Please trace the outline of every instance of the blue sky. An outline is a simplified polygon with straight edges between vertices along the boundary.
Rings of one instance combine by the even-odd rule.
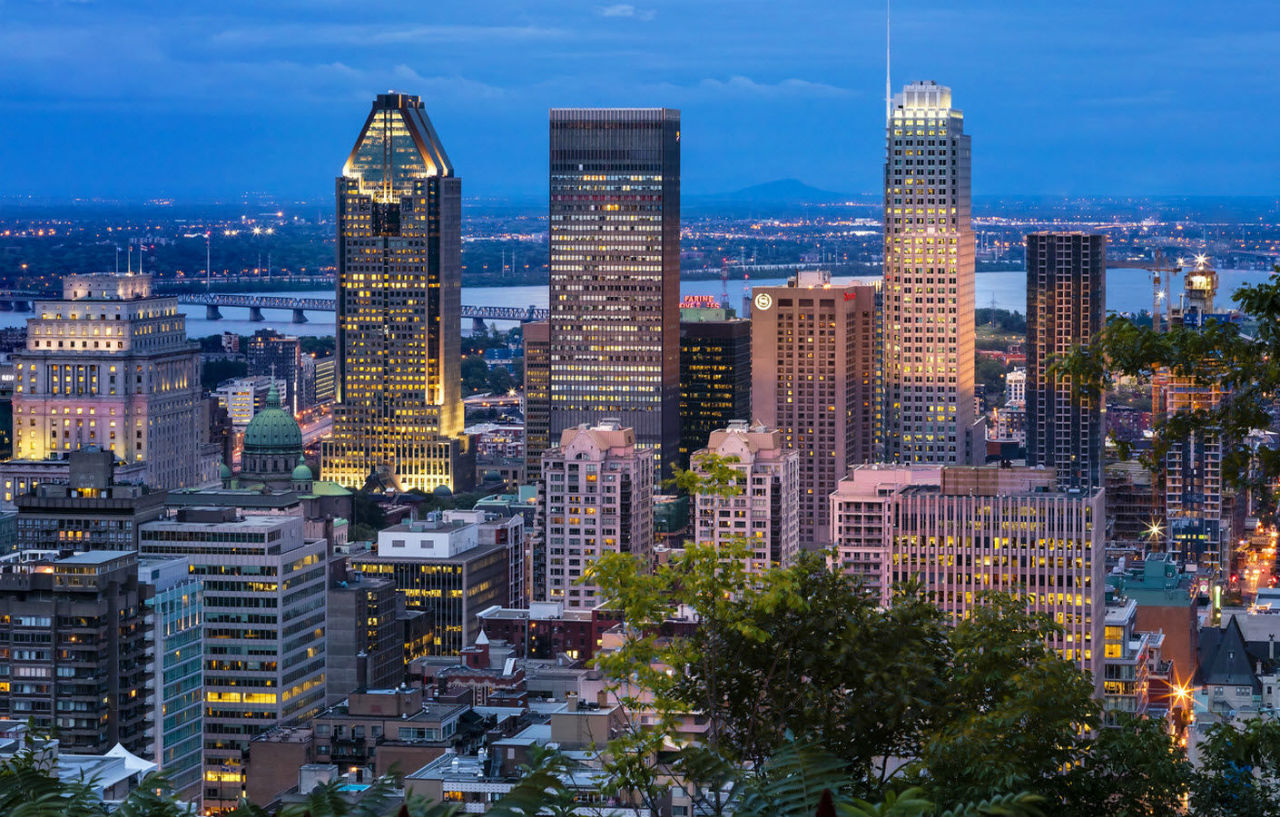
[[[635,0],[629,3],[495,0],[394,2],[330,0],[172,0],[0,1],[0,195],[229,197],[248,190],[293,197],[326,197],[375,93],[389,89],[421,94],[469,195],[540,194],[545,188],[548,106],[673,106],[681,109],[685,192],[720,192],[787,176],[841,192],[873,192],[879,185],[883,149],[884,5],[876,0]],[[1177,0],[898,0],[894,5],[893,84],[926,77],[952,86],[973,138],[976,194],[1280,194],[1280,1],[1212,3]]]

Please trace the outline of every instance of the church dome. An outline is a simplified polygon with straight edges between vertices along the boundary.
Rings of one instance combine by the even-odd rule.
[[[224,462],[222,462],[219,469],[220,479],[225,480],[233,478],[233,473],[231,468]]]
[[[292,480],[296,482],[311,482],[314,478],[311,470],[306,464],[304,459],[300,457],[298,464],[292,472]]]
[[[280,395],[276,386],[272,385],[263,409],[256,413],[246,428],[243,440],[245,453],[300,453],[303,446],[300,428],[292,415],[281,407]]]

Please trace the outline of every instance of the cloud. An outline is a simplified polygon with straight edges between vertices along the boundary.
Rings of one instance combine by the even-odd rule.
[[[426,25],[380,26],[376,25],[302,24],[285,23],[247,28],[230,28],[213,34],[209,39],[211,45],[221,47],[241,47],[278,46],[283,43],[293,46],[365,46],[398,44],[483,43],[553,39],[566,35],[561,29],[538,26]]]
[[[598,8],[598,14],[603,17],[624,18],[630,18],[645,21],[652,21],[656,15],[656,11],[650,9],[646,10],[637,9],[633,4],[621,3]]]

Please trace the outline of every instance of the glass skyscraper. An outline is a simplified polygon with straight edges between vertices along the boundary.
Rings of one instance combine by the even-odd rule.
[[[337,317],[338,391],[332,438],[325,445],[322,466],[327,479],[359,487],[375,472],[383,483],[401,490],[467,489],[472,482],[474,466],[466,461],[460,378],[460,183],[418,96],[391,93],[378,96],[337,181]]]
[[[550,312],[549,359],[550,440],[559,440],[563,430],[612,418],[635,431],[638,447],[653,450],[665,475],[677,456],[680,433],[679,413],[680,113],[676,109],[553,109],[550,114]]]
[[[971,223],[970,137],[963,132],[963,113],[952,107],[951,90],[930,81],[909,84],[893,100],[886,133],[884,272],[884,343],[885,457],[891,461],[909,463],[979,463],[984,457],[983,431],[974,421],[974,244]]]

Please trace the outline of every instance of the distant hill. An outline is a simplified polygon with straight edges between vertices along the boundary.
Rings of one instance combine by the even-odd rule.
[[[684,197],[687,202],[702,204],[720,204],[725,203],[786,205],[807,204],[823,204],[847,201],[854,197],[847,194],[834,192],[817,188],[795,179],[782,179],[750,186],[736,191],[710,194],[686,194]]]

